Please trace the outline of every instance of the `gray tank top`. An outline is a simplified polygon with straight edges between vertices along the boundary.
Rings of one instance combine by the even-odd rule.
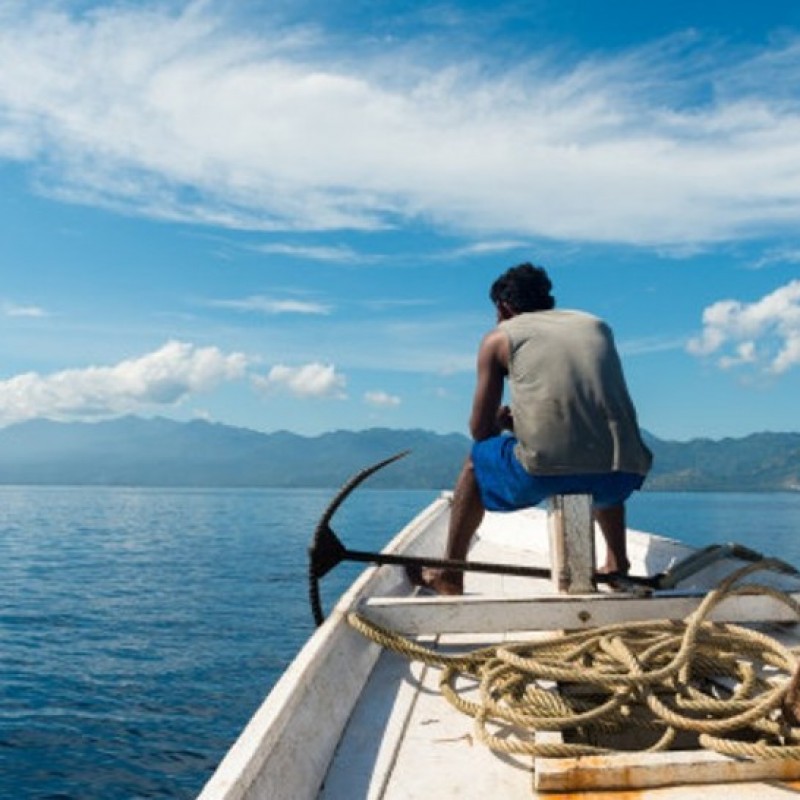
[[[518,438],[517,457],[528,472],[543,475],[600,473],[619,471],[646,474],[652,462],[652,455],[642,441],[635,410],[629,395],[611,331],[602,320],[583,312],[557,309],[520,314],[499,324],[510,341],[509,383],[515,434]]]

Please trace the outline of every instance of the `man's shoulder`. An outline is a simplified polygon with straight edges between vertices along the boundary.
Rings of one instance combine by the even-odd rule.
[[[591,322],[604,322],[601,318],[596,315],[584,310],[578,309],[571,309],[553,309],[545,313],[553,315],[554,318],[558,318],[566,320],[571,320]]]
[[[508,368],[511,345],[509,334],[499,326],[485,334],[479,346],[477,358],[479,372],[505,374]]]
[[[501,324],[486,333],[481,341],[480,350],[484,353],[488,353],[504,355],[508,349],[509,339],[508,330]]]
[[[498,327],[509,329],[532,326],[581,325],[606,325],[602,319],[586,311],[574,309],[552,309],[522,313],[501,323]]]

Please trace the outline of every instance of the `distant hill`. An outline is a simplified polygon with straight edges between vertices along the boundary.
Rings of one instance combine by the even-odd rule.
[[[264,433],[199,420],[182,423],[161,418],[145,419],[130,416],[96,423],[60,423],[39,419],[0,429],[0,484],[29,484],[254,487],[336,487],[362,468],[400,451],[411,450],[411,454],[385,471],[370,478],[368,486],[393,486],[405,488],[440,488],[452,486],[469,447],[469,440],[459,434],[439,435],[419,430],[372,429],[364,432],[336,431],[312,438],[286,432]]]
[[[719,440],[697,439],[686,442],[663,441],[646,433],[645,438],[655,457],[653,469],[647,481],[647,489],[660,491],[800,491],[800,433],[758,433],[741,438],[726,438]]]
[[[258,487],[335,487],[366,466],[402,450],[412,450],[409,456],[369,479],[368,487],[444,489],[452,487],[470,445],[468,438],[459,434],[442,435],[422,430],[372,429],[358,432],[338,431],[309,438],[286,432],[265,433],[197,420],[185,424],[161,418],[146,419],[131,416],[97,423],[61,423],[38,419],[0,429],[0,484]],[[671,442],[646,434],[647,441],[655,455],[655,465],[645,487],[652,491],[800,491],[800,433],[762,433],[736,439]]]

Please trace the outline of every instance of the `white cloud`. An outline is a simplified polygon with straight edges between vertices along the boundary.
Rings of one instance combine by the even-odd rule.
[[[399,406],[402,402],[400,397],[379,390],[377,391],[369,391],[364,394],[364,399],[367,404],[378,407],[389,408]]]
[[[768,250],[763,256],[755,261],[752,266],[753,269],[760,269],[772,266],[778,264],[795,264],[800,263],[800,250],[793,248],[774,248]]]
[[[722,300],[707,307],[703,313],[703,330],[700,336],[689,341],[688,352],[698,356],[718,355],[717,363],[721,368],[729,369],[746,365],[753,365],[775,375],[779,375],[800,364],[800,280],[794,280],[751,304],[733,300]]]
[[[618,348],[621,354],[626,357],[631,357],[671,351],[672,350],[683,350],[686,346],[686,339],[669,336],[653,336],[634,339],[622,340],[618,343]]]
[[[163,218],[250,229],[366,229],[393,226],[400,218],[419,219],[479,236],[525,236],[683,246],[794,227],[800,210],[800,173],[797,168],[800,108],[792,88],[800,74],[800,40],[784,36],[753,55],[712,48],[697,38],[673,39],[634,51],[570,63],[541,54],[527,64],[499,65],[464,61],[427,65],[412,43],[393,50],[335,51],[335,40],[323,41],[295,28],[277,27],[266,15],[247,31],[236,31],[205,2],[192,2],[175,14],[173,4],[115,4],[70,15],[66,5],[0,0],[0,158],[30,163],[41,191],[63,199]],[[347,251],[311,249],[303,257],[347,259]]]
[[[225,354],[215,347],[198,348],[188,343],[172,341],[152,353],[122,361],[112,366],[93,366],[80,369],[69,369],[47,375],[24,373],[0,382],[0,421],[4,424],[40,417],[65,420],[107,416],[134,412],[155,406],[174,406],[193,394],[211,390],[222,382],[241,378],[245,372],[248,359],[241,353]]]
[[[408,298],[386,297],[384,298],[374,298],[361,301],[363,306],[374,311],[384,311],[392,309],[405,309],[429,307],[435,305],[435,301],[429,298]]]
[[[2,303],[2,314],[8,317],[25,318],[41,318],[49,316],[48,312],[41,307],[29,305],[20,305],[9,302]]]
[[[480,256],[490,254],[498,254],[530,247],[530,243],[525,241],[517,240],[498,240],[492,241],[476,242],[466,246],[458,248],[447,254],[448,258],[458,259],[473,256]]]
[[[274,390],[286,391],[295,396],[303,398],[320,397],[333,397],[339,399],[345,399],[346,378],[337,372],[334,365],[313,362],[299,367],[291,367],[280,364],[273,366],[266,376],[254,376],[253,381],[256,387],[263,391],[269,392]]]
[[[258,245],[254,249],[259,252],[266,254],[275,254],[288,256],[299,259],[327,262],[353,263],[362,261],[363,257],[348,246],[307,246],[277,243]]]
[[[330,313],[331,307],[321,303],[291,299],[279,300],[258,295],[236,300],[217,300],[209,301],[209,305],[216,307],[229,309],[240,312],[253,312],[267,314],[300,314],[325,315]]]

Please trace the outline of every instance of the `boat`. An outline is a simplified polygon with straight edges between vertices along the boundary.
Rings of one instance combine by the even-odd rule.
[[[464,596],[446,597],[426,593],[409,578],[414,566],[441,563],[453,496],[444,492],[394,536],[380,553],[351,552],[331,528],[331,517],[354,487],[402,453],[359,473],[337,495],[319,523],[311,545],[310,596],[318,627],[261,705],[202,790],[198,800],[396,800],[414,798],[575,798],[650,798],[654,800],[733,798],[783,798],[800,792],[800,680],[794,648],[800,648],[800,577],[792,566],[732,543],[699,549],[653,533],[628,529],[631,578],[596,575],[594,563],[602,563],[604,544],[591,521],[587,497],[555,497],[550,505],[506,514],[487,513],[470,548]],[[342,559],[369,563],[328,613],[321,607],[319,581]],[[524,704],[542,700],[555,703],[547,712]],[[593,715],[615,706],[614,723]],[[601,666],[616,656],[617,666]]]

